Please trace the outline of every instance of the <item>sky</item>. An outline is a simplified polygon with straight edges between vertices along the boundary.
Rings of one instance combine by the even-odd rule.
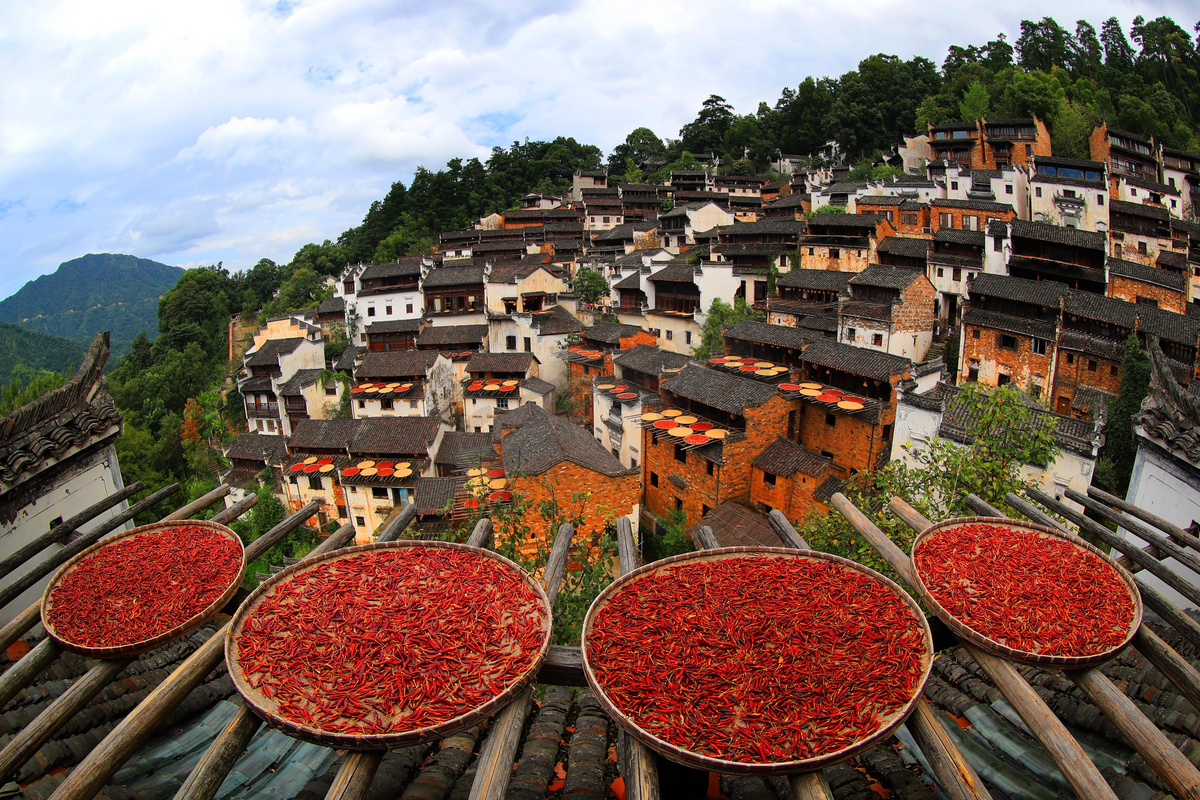
[[[247,269],[263,257],[286,263],[303,243],[331,239],[360,222],[370,204],[421,164],[435,170],[452,157],[486,156],[494,145],[566,135],[608,151],[639,125],[673,138],[714,92],[745,114],[809,76],[838,76],[872,53],[928,57],[940,65],[950,44],[982,44],[1002,31],[1015,43],[1021,21],[1051,14],[1069,30],[1080,17],[1096,25],[1116,15],[1127,29],[1134,16],[1171,16],[1189,31],[1198,17],[1193,0],[1061,0],[1052,6],[1030,0],[967,0],[919,14],[920,6],[898,0],[757,0],[741,3],[700,0],[442,0],[267,0],[182,2],[8,2],[0,22],[0,299],[66,260],[91,252],[127,253],[185,267],[221,262],[230,270]]]

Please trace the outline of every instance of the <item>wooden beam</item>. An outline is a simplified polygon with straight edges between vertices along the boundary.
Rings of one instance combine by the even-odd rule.
[[[31,571],[21,576],[11,584],[0,591],[0,608],[6,606],[46,576],[109,533],[178,490],[180,484],[174,483],[161,489],[75,540],[37,564]]]
[[[535,682],[539,684],[584,687],[588,685],[583,673],[581,652],[579,647],[566,646],[551,646]]]
[[[1004,517],[1006,516],[995,507],[991,505],[973,493],[966,496],[965,501],[967,506],[981,516]]]
[[[220,524],[224,525],[239,518],[245,513],[257,505],[258,501],[257,495],[251,494],[229,507],[223,509],[212,517],[211,521]]]
[[[466,544],[470,546],[482,548],[490,546],[493,538],[493,523],[489,518],[484,517],[477,522],[472,532],[468,538]]]
[[[655,755],[643,744],[618,726],[618,750],[626,792],[626,800],[658,800],[660,793],[660,784]],[[617,522],[617,537],[620,575],[626,575],[638,567],[638,556],[631,523],[628,517],[621,517]],[[711,528],[704,526],[700,530],[702,538],[705,534],[715,541]]]
[[[1023,498],[1013,493],[1006,493],[1006,501],[1015,509],[1031,521],[1062,532],[1071,533],[1056,520],[1046,514]]]
[[[39,599],[17,615],[0,629],[0,650],[5,650],[23,636],[40,621],[41,600]]]
[[[384,751],[371,751],[369,752],[352,752],[347,755],[335,778],[325,796],[325,800],[359,800],[367,795],[372,781],[380,765]]]
[[[173,521],[191,518],[193,514],[209,506],[228,495],[230,491],[230,485],[222,484],[196,500],[181,507],[175,511],[162,518],[162,521]]]
[[[138,481],[110,495],[99,502],[90,506],[74,516],[54,526],[46,533],[38,537],[0,562],[0,577],[7,575],[47,547],[68,538],[78,527],[87,523],[106,511],[140,491],[144,488],[144,484]]]
[[[1156,515],[1118,497],[1103,491],[1093,486],[1089,486],[1087,494],[1092,498],[1131,515],[1158,528],[1177,542],[1195,550],[1200,550],[1200,539],[1196,535],[1185,530]]]
[[[1106,519],[1116,523],[1122,528],[1155,547],[1159,552],[1159,558],[1174,557],[1176,561],[1195,573],[1200,574],[1200,557],[1195,552],[1187,550],[1174,542],[1166,535],[1153,530],[1135,519],[1120,513],[1097,501],[1073,490],[1067,489],[1065,496]]]
[[[5,706],[24,688],[28,685],[51,663],[61,654],[62,649],[54,640],[46,637],[0,676],[0,709]]]
[[[415,519],[417,515],[416,505],[409,503],[398,511],[393,511],[377,531],[375,542],[392,542],[397,541],[408,527]]]
[[[211,800],[261,725],[262,720],[243,703],[239,696],[235,696],[239,708],[207,749],[176,794],[174,800]]]
[[[776,533],[786,546],[796,549],[807,550],[812,548],[778,509],[773,509],[768,515],[768,521],[772,529]]]
[[[254,561],[264,554],[285,536],[296,529],[315,514],[319,508],[319,503],[314,500],[287,517],[274,527],[250,543],[245,550],[245,559],[247,563]]]

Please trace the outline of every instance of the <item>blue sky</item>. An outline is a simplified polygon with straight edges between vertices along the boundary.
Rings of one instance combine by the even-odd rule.
[[[609,0],[531,0],[442,2],[213,0],[200,4],[149,2],[59,2],[8,4],[0,27],[0,298],[68,259],[90,252],[122,252],[187,267],[221,261],[231,269],[249,268],[262,256],[285,262],[303,243],[331,238],[360,221],[370,203],[421,164],[436,168],[452,157],[485,156],[492,145],[565,134],[608,150],[638,125],[673,137],[711,92],[723,95],[743,114],[809,75],[837,75],[870,54],[925,55],[940,64],[950,44],[982,43],[1003,30],[1015,42],[1020,20],[1050,13],[1067,28],[1082,16],[1098,27],[1105,18],[1170,15],[1189,31],[1198,15],[1193,2],[1058,2],[1053,7],[1025,0],[962,2],[949,14],[896,0],[725,3]]]

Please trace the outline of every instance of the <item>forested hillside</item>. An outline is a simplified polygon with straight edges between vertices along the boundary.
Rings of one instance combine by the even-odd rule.
[[[42,370],[71,374],[81,363],[88,345],[74,340],[39,333],[16,325],[0,322],[0,385],[8,384],[20,365],[25,368],[21,376],[25,381]]]
[[[110,254],[89,254],[61,264],[55,272],[32,280],[14,294],[0,302],[0,321],[12,323],[37,331],[78,340],[86,347],[98,331],[110,331],[114,355],[127,353],[132,339],[144,330],[150,339],[157,337],[157,307],[159,298],[172,287],[183,273],[183,269],[128,255]]]

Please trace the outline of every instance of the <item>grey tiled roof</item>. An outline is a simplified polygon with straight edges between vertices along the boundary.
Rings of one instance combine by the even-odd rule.
[[[948,199],[940,198],[931,200],[931,208],[948,208],[964,210],[976,210],[997,213],[1014,212],[1014,207],[1009,204],[984,201]]]
[[[853,273],[828,270],[795,268],[777,278],[777,285],[785,287],[826,291],[841,292],[853,276]]]
[[[363,350],[353,345],[348,345],[333,363],[333,369],[343,372],[348,374],[352,372],[358,355]]]
[[[414,499],[418,514],[426,515],[439,513],[449,505],[453,503],[456,493],[466,482],[466,477],[418,477],[415,482]]]
[[[977,246],[981,247],[984,245],[985,239],[983,231],[972,231],[943,227],[938,229],[934,234],[934,241]]]
[[[298,348],[306,339],[297,337],[286,339],[271,339],[266,341],[253,353],[246,358],[245,365],[250,366],[269,366],[278,364],[278,360],[281,355],[289,354]]]
[[[775,325],[749,320],[744,320],[724,331],[724,338],[771,345],[799,350],[813,341],[812,336],[796,328],[780,325]]]
[[[850,279],[849,283],[856,286],[867,286],[902,290],[925,275],[922,269],[873,264]]]
[[[917,258],[926,258],[930,248],[930,240],[908,237],[896,237],[884,238],[877,247],[878,252]]]
[[[815,214],[809,221],[808,225],[811,233],[820,233],[811,229],[829,226],[846,227],[855,227],[873,229],[884,217],[880,215],[835,213]]]
[[[457,469],[467,469],[475,467],[481,462],[493,460],[496,456],[491,433],[480,433],[449,431],[443,435],[443,439],[435,457],[435,463]]]
[[[367,335],[379,333],[400,333],[404,332],[417,333],[425,321],[420,318],[415,319],[391,320],[373,322],[366,325],[365,331]]]
[[[440,356],[439,351],[425,350],[410,350],[408,351],[370,351],[364,354],[363,359],[355,371],[355,380],[379,378],[424,378]]]
[[[1013,236],[1052,243],[1097,250],[1105,250],[1106,234],[1080,230],[1051,224],[1015,219],[1010,221]]]
[[[988,273],[978,273],[970,283],[969,290],[972,296],[978,295],[1028,303],[1049,307],[1058,307],[1061,299],[1070,292],[1067,286],[1053,281],[1038,281]]]
[[[442,421],[435,417],[390,417],[350,420],[302,420],[296,423],[288,445],[293,452],[316,450],[341,450],[364,455],[424,455],[435,439]]]
[[[1059,343],[1060,349],[1077,351],[1116,361],[1122,360],[1125,345],[1119,341],[1093,336],[1071,329],[1064,329]]]
[[[472,345],[477,345],[487,340],[489,325],[475,325],[431,326],[422,331],[416,340],[417,346],[444,347]]]
[[[525,373],[537,359],[532,353],[522,352],[513,352],[511,353],[477,353],[471,357],[466,366],[467,371],[471,373],[482,373],[486,372],[503,373]]]
[[[262,461],[272,463],[278,462],[286,457],[286,438],[282,436],[253,433],[244,433],[239,435],[227,449],[225,454],[226,458],[232,459]]]
[[[300,369],[286,382],[280,386],[278,392],[279,396],[293,395],[300,395],[303,389],[313,385],[319,380],[320,375],[323,370],[319,369]]]
[[[512,284],[531,275],[539,269],[547,268],[549,264],[544,262],[545,254],[538,254],[535,258],[536,262],[525,262],[509,265],[500,265],[494,266],[488,276],[488,284]]]
[[[1110,203],[1110,214],[1122,214],[1143,217],[1167,222],[1170,218],[1169,212],[1164,208],[1156,206],[1113,199]]]
[[[508,472],[538,475],[565,461],[608,476],[635,475],[637,470],[628,470],[597,440],[586,430],[551,414],[533,403],[527,403],[517,409],[498,415],[495,420],[494,439],[500,438],[505,468]]]
[[[583,331],[586,327],[573,315],[561,306],[556,305],[545,311],[534,313],[531,319],[531,325],[538,329],[540,335],[547,336],[564,334]]]
[[[1187,276],[1171,270],[1161,269],[1110,257],[1107,262],[1111,274],[1159,286],[1181,292],[1187,291]]]
[[[648,279],[652,281],[693,282],[697,277],[695,268],[685,263],[673,263],[650,275]]]
[[[364,280],[396,277],[419,276],[423,258],[416,256],[389,263],[368,265],[363,271],[360,278]]]
[[[621,279],[621,280],[612,285],[612,289],[640,289],[640,273],[636,271]]]
[[[798,472],[811,476],[818,476],[830,466],[831,460],[816,454],[789,440],[779,437],[753,460],[752,465],[767,472],[786,477]]]
[[[1006,331],[1048,340],[1054,339],[1056,332],[1056,322],[1051,321],[1031,319],[974,308],[968,308],[963,313],[962,320],[964,324]]]
[[[807,227],[806,221],[785,217],[770,217],[754,222],[736,222],[732,225],[721,227],[718,232],[723,236],[728,235],[777,234],[799,234],[804,232]]]
[[[643,330],[637,326],[611,322],[600,322],[583,331],[583,339],[588,340],[602,342],[606,344],[617,345],[621,337],[630,337]]]
[[[318,314],[337,314],[344,313],[345,309],[345,297],[329,297],[322,301],[318,307]]]
[[[680,369],[688,364],[690,360],[687,356],[644,344],[639,344],[633,348],[621,352],[613,356],[614,364],[650,375],[660,376],[664,369]]]
[[[423,282],[423,288],[441,288],[455,286],[468,286],[484,283],[484,266],[472,264],[468,266],[444,266],[433,269],[427,274]]]
[[[845,482],[835,476],[829,476],[813,493],[813,498],[818,501],[823,503],[827,503],[835,493],[842,492],[845,487]]]
[[[770,525],[766,515],[751,510],[736,502],[729,501],[721,504],[702,517],[689,531],[692,540],[699,549],[698,529],[702,526],[710,526],[721,547],[740,546],[757,546],[780,547],[782,542]]]
[[[679,374],[662,382],[662,388],[674,394],[731,414],[742,415],[746,409],[761,406],[778,393],[771,385],[694,365],[687,365]]]
[[[544,395],[555,390],[556,386],[549,382],[536,377],[530,377],[521,382],[520,387],[539,394]]]
[[[804,361],[861,376],[888,382],[891,377],[908,372],[911,368],[911,361],[906,358],[837,342],[822,339],[814,342],[805,349],[802,357]]]
[[[1110,322],[1124,328],[1132,329],[1136,320],[1140,331],[1195,348],[1200,330],[1200,318],[1179,314],[1147,305],[1131,303],[1125,301],[1084,292],[1071,292],[1067,300],[1066,309],[1068,313],[1095,320]]]

